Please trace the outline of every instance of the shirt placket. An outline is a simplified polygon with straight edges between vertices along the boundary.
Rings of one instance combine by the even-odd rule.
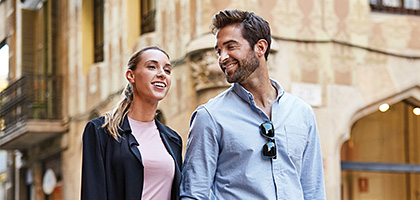
[[[280,156],[278,151],[277,153],[278,155],[277,157],[279,158],[275,159],[271,159],[271,161],[272,177],[274,182],[276,193],[276,199],[280,200],[281,199],[282,199],[282,191],[281,178],[282,180],[281,166],[280,168],[281,162],[279,156]],[[254,100],[252,94],[248,93],[248,102],[253,110],[257,112],[266,121],[270,120],[270,118],[260,109],[255,105]],[[272,106],[272,110],[275,110],[275,106],[277,105],[277,100]],[[279,146],[276,141],[276,146],[277,152],[279,148]],[[274,115],[272,115],[272,121],[274,121]]]
[[[280,125],[278,124],[280,123],[274,123],[278,120],[275,112],[273,111],[278,111],[278,103],[279,99],[278,99],[273,103],[272,108],[272,120],[276,131],[275,133],[276,143],[277,155],[277,159],[272,159],[272,174],[275,186],[276,192],[276,199],[281,200],[279,199],[283,199],[283,193],[284,185],[282,184],[284,180],[281,167],[282,157],[280,149],[283,148],[278,138],[279,138],[280,134],[279,130],[282,130],[281,127],[275,127]]]
[[[272,174],[275,186],[276,192],[276,199],[280,200],[281,198],[282,200],[282,188],[283,188],[281,184],[282,183],[281,180],[281,170],[280,166],[281,162],[279,158],[275,159],[272,159]]]

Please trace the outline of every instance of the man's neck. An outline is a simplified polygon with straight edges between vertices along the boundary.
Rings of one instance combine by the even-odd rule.
[[[270,118],[271,118],[271,107],[277,96],[277,92],[276,88],[272,85],[267,71],[262,69],[262,73],[257,73],[259,72],[254,73],[244,81],[240,83],[244,88],[253,94],[254,98],[255,105],[265,112],[266,115]]]

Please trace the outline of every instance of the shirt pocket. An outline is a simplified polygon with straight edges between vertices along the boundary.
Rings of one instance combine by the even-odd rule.
[[[285,129],[287,141],[287,152],[289,156],[293,158],[293,160],[301,160],[306,146],[307,140],[307,129],[305,126],[301,126],[289,125],[290,126],[285,126]]]

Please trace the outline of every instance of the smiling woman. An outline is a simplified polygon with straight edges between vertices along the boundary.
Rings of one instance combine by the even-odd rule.
[[[1,91],[7,87],[8,83],[7,78],[9,70],[9,48],[7,44],[0,46],[0,91]]]
[[[83,136],[82,193],[81,200],[96,199],[153,199],[166,199],[177,200],[179,195],[179,188],[181,173],[181,162],[182,140],[176,132],[161,123],[156,116],[158,102],[166,96],[171,84],[171,66],[169,57],[166,52],[157,47],[147,47],[133,54],[128,63],[128,68],[125,75],[128,83],[123,93],[124,97],[117,105],[115,109],[109,112],[104,116],[91,120],[86,126]]]

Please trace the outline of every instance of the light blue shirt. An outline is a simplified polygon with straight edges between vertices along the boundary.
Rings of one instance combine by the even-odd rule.
[[[252,94],[245,89],[239,84],[235,83],[227,90],[205,104],[198,107],[192,115],[189,135],[182,173],[182,180],[180,190],[181,199],[209,199],[209,193],[211,188],[213,198],[221,200],[245,199],[268,200],[279,199],[296,200],[305,199],[309,200],[326,199],[320,143],[315,117],[311,106],[300,99],[284,91],[276,81],[271,79],[272,85],[277,89],[278,95],[272,106],[272,120],[275,130],[275,140],[277,148],[277,159],[267,159],[262,156],[262,147],[268,141],[259,133],[259,125],[271,119],[255,105]]]

